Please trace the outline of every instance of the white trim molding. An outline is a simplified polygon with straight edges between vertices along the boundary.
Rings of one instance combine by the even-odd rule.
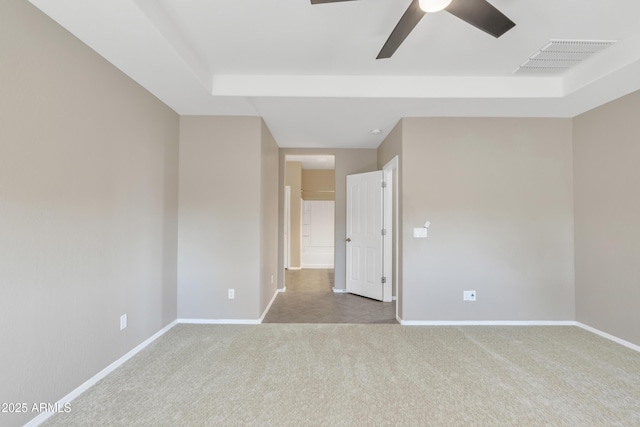
[[[329,264],[303,264],[301,268],[299,269],[331,269],[335,268],[333,263]]]
[[[277,288],[273,296],[265,309],[262,314],[259,320],[259,323],[262,323],[264,319],[271,307],[278,295],[279,291]]]
[[[337,289],[334,287],[332,287],[333,292],[336,293],[347,293],[349,292],[345,289]]]
[[[388,163],[383,166],[383,170],[387,178],[390,178],[393,203],[391,210],[391,224],[384,224],[390,231],[393,262],[386,264],[386,270],[391,272],[387,275],[391,278],[391,293],[395,287],[395,295],[392,295],[392,300],[398,301],[401,296],[402,291],[399,276],[400,257],[399,240],[401,219],[399,213],[400,187],[399,186],[400,179],[399,156],[395,155]],[[396,302],[396,319],[401,322],[399,314],[399,304]],[[396,269],[392,268],[395,261]]]
[[[617,343],[633,350],[640,352],[640,346],[612,335],[592,327],[579,322],[575,322],[575,325],[585,330]]]
[[[256,325],[261,324],[272,305],[277,297],[278,293],[283,292],[286,288],[282,289],[276,289],[273,296],[265,309],[262,314],[260,318],[256,319],[200,319],[186,318],[178,319],[176,323],[183,324],[215,325]]]
[[[575,321],[419,321],[403,320],[399,319],[400,325],[413,326],[575,326]]]
[[[281,289],[279,289],[276,291],[282,293],[286,292],[286,286]]]
[[[262,323],[260,319],[179,319],[176,321],[180,324],[206,324],[215,325],[219,324],[223,325],[226,324],[249,325],[254,325]]]
[[[154,341],[171,329],[178,323],[177,319],[160,330],[121,357],[112,363],[65,396],[55,403],[56,408],[63,407],[72,401],[98,382],[114,371]],[[56,413],[54,412],[43,412],[25,424],[25,427],[33,427],[38,426]]]
[[[396,318],[401,325],[406,326],[575,326],[597,335],[633,350],[640,352],[640,345],[635,344],[610,334],[587,325],[576,321],[428,321],[402,320],[398,315]]]

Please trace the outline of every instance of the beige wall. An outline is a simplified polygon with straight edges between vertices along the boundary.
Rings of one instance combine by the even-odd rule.
[[[345,265],[346,255],[345,239],[346,233],[346,175],[376,170],[377,164],[377,149],[308,149],[280,148],[280,165],[285,165],[285,155],[335,155],[335,260],[334,264],[335,280],[335,288],[340,289],[345,289],[346,269]],[[279,203],[279,242],[278,246],[279,260],[278,268],[280,272],[284,270],[284,203]],[[281,166],[280,171],[279,186],[280,200],[284,200],[285,168]],[[284,285],[284,278],[282,274],[278,285],[281,289]]]
[[[176,319],[176,269],[178,117],[175,113],[24,0],[3,0],[0,5],[0,285],[2,292],[0,300],[0,402],[54,403],[116,360]],[[22,425],[37,414],[1,414],[0,426]],[[119,319],[126,312],[129,326],[120,332]]]
[[[301,240],[301,200],[302,166],[301,162],[295,162],[287,161],[285,164],[285,186],[290,186],[290,259],[289,266],[292,268],[300,268],[301,264],[300,244]],[[282,199],[284,201],[284,195]]]
[[[403,236],[403,280],[402,299],[404,320],[574,320],[572,146],[572,125],[570,119],[418,118],[403,120],[402,174]],[[413,239],[413,227],[422,227],[427,219],[431,222],[428,239]],[[473,303],[462,301],[463,290],[477,290],[477,301]]]
[[[261,119],[261,175],[260,180],[261,190],[260,195],[261,199],[260,222],[261,229],[260,280],[260,315],[264,312],[277,290],[278,276],[277,264],[278,260],[278,182],[279,156],[279,148],[266,124]]]
[[[193,319],[256,319],[259,315],[260,246],[261,176],[261,118],[252,117],[182,116],[180,120],[180,162],[178,268],[178,317]],[[228,299],[228,289],[235,289],[235,300]]]
[[[313,169],[302,169],[302,198],[305,200],[334,200],[335,196],[335,172],[333,169],[329,170]]]
[[[379,146],[377,152],[378,169],[383,169],[390,161],[396,157],[398,158],[398,167],[392,176],[396,183],[394,186],[392,205],[398,207],[398,212],[394,212],[392,227],[394,231],[393,237],[392,256],[392,269],[395,273],[393,276],[393,294],[396,298],[398,316],[403,319],[403,312],[402,297],[397,296],[402,293],[402,257],[403,237],[401,232],[403,223],[402,196],[402,171],[403,121],[400,120]]]
[[[638,257],[640,253],[640,193],[639,189],[640,177],[640,123],[637,118],[640,107],[640,92],[636,92],[574,118],[575,239],[576,305],[576,320],[583,323],[634,343],[640,346],[640,308],[640,263]]]

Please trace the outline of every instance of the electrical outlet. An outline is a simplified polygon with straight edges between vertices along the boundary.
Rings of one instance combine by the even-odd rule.
[[[122,330],[126,328],[127,326],[127,314],[122,314],[120,318],[120,330]]]
[[[233,289],[228,289],[228,299],[234,299],[235,297],[235,290]]]
[[[467,291],[463,291],[463,300],[466,301],[476,301],[476,291],[474,290],[469,290]]]

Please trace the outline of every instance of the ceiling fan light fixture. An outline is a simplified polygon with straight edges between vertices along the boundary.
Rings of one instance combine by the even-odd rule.
[[[430,13],[434,13],[442,10],[446,8],[453,0],[419,0],[419,5],[421,9],[425,12]]]

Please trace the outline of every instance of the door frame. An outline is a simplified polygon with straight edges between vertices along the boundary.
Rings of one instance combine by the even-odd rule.
[[[387,189],[391,190],[385,193],[385,197],[390,198],[389,203],[385,203],[385,212],[384,221],[385,227],[388,231],[389,238],[385,239],[384,250],[385,271],[390,271],[389,277],[392,282],[391,286],[392,292],[395,288],[395,294],[392,298],[396,300],[396,319],[400,322],[401,320],[399,308],[401,303],[401,287],[399,279],[400,260],[399,245],[399,230],[400,226],[399,203],[400,198],[399,185],[399,157],[396,155],[387,163],[383,167],[385,181],[387,182]],[[392,267],[395,262],[395,269]]]
[[[290,214],[291,202],[291,186],[285,186],[285,198],[284,202],[285,206],[284,219],[284,244],[285,248],[284,255],[284,268],[287,269],[290,267],[291,247],[290,236],[291,218]]]

